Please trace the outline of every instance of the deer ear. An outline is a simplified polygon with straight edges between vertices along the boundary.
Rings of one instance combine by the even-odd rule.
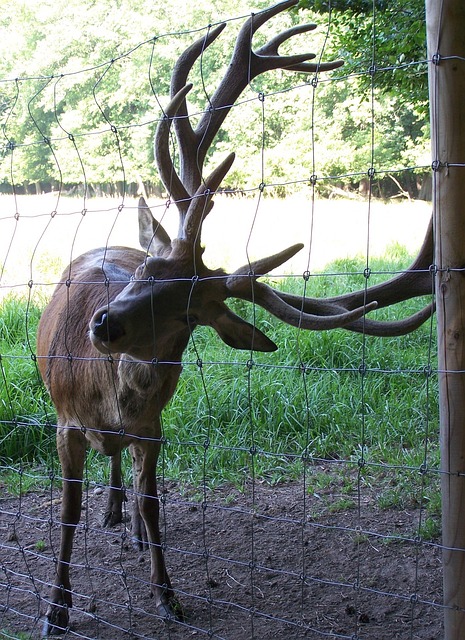
[[[169,236],[162,226],[153,216],[145,200],[142,196],[139,201],[138,209],[139,229],[139,241],[143,250],[155,256],[167,256],[171,251],[171,240]]]
[[[277,345],[258,329],[241,318],[232,312],[224,305],[222,312],[211,321],[211,325],[226,344],[237,349],[250,350],[268,352],[277,350]]]

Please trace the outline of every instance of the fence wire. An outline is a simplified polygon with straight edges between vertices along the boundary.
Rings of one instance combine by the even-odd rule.
[[[276,355],[217,350],[218,339],[205,331],[195,332],[183,360],[184,370],[174,398],[163,415],[162,452],[158,466],[162,545],[173,585],[186,613],[184,620],[162,622],[150,598],[149,557],[132,547],[130,515],[134,499],[129,456],[123,454],[123,522],[113,527],[102,526],[110,480],[108,461],[89,449],[86,458],[81,519],[77,527],[70,570],[74,602],[66,638],[214,638],[228,640],[281,638],[439,638],[443,610],[437,504],[439,473],[437,433],[435,335],[434,318],[412,339],[421,359],[409,358],[409,340],[372,338],[364,332],[349,342],[345,332],[312,333],[298,327],[287,330]],[[0,451],[0,638],[39,638],[59,555],[61,471],[55,449],[56,417],[38,372],[35,336],[38,317],[68,262],[99,243],[138,246],[135,208],[133,174],[130,144],[152,135],[166,102],[155,90],[158,45],[170,38],[209,32],[211,25],[188,34],[161,34],[102,64],[46,77],[24,77],[1,81],[10,98],[4,121],[4,166],[9,166],[9,193],[0,196],[2,337],[0,359],[2,398],[0,436],[4,453]],[[266,245],[287,242],[288,228],[295,225],[306,246],[304,258],[270,277],[274,286],[290,287],[301,295],[330,295],[337,284],[358,290],[403,272],[403,267],[380,268],[373,239],[380,217],[375,193],[380,178],[426,170],[426,166],[379,167],[375,140],[380,115],[375,97],[378,73],[400,74],[408,65],[378,68],[376,6],[374,1],[370,68],[360,72],[369,78],[371,145],[364,170],[322,175],[318,156],[325,143],[317,137],[322,87],[350,82],[352,75],[317,73],[305,81],[288,76],[280,92],[253,88],[230,109],[241,117],[249,103],[259,104],[257,123],[242,122],[261,138],[256,182],[231,199],[220,194],[211,217],[216,229],[205,233],[206,256],[214,233],[226,240],[212,257],[228,267],[255,259],[258,236]],[[269,162],[276,150],[268,148],[269,104],[285,92],[301,103],[301,117],[310,118],[311,175],[302,175],[297,157],[294,175],[268,180]],[[150,121],[118,121],[100,97],[101,85],[142,52],[147,53],[147,83],[156,111]],[[344,235],[347,202],[322,198],[323,187],[347,181],[367,181],[367,192],[349,225],[359,239],[361,259],[336,261],[322,270],[320,252],[322,218],[336,209],[333,236]],[[48,149],[56,178],[46,194],[28,196],[16,177],[18,164],[40,147]],[[101,119],[76,132],[61,107],[63,95],[79,81]],[[107,149],[107,157],[91,161],[113,162],[115,181],[112,194],[102,194],[88,176],[91,146]],[[283,193],[288,186],[299,188],[301,217],[282,199],[276,219],[266,195]],[[256,303],[247,308],[238,302],[237,312],[279,337],[276,327]],[[158,197],[153,207],[156,216],[169,230],[176,222],[171,201]],[[31,117],[22,141],[9,137],[22,103]],[[223,231],[233,209],[246,221],[242,237]],[[57,124],[53,136],[38,115],[37,105],[47,104]],[[321,45],[318,59],[322,60],[332,27],[330,13]],[[73,150],[74,163],[61,161],[64,148]],[[423,212],[411,214],[416,225],[428,222]],[[394,364],[389,356],[395,348],[406,356]],[[13,453],[10,443],[20,434],[21,450]],[[427,74],[427,59],[410,63]],[[231,242],[240,248],[230,257],[224,253]],[[393,456],[383,450],[397,441],[398,451]],[[420,451],[411,431],[422,433]],[[208,109],[208,77],[202,78]],[[244,17],[228,20],[228,24],[241,25]],[[393,215],[400,225],[404,212]]]

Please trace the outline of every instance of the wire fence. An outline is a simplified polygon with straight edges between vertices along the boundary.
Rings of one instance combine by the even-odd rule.
[[[429,638],[441,636],[442,603],[436,365],[434,317],[412,335],[386,339],[345,332],[308,332],[295,326],[283,329],[256,305],[238,302],[233,309],[268,332],[279,344],[276,354],[262,354],[224,349],[208,330],[197,329],[183,357],[183,372],[175,395],[163,414],[162,450],[158,468],[162,543],[166,564],[185,614],[183,620],[162,621],[150,598],[149,555],[132,547],[130,514],[134,500],[129,455],[123,454],[123,521],[112,527],[103,526],[110,476],[109,461],[90,449],[86,457],[82,507],[70,566],[73,602],[66,638],[222,638],[231,640],[281,638]],[[38,318],[68,262],[94,246],[138,246],[135,191],[156,189],[154,178],[132,181],[134,159],[129,149],[139,140],[151,138],[163,111],[152,81],[159,43],[182,35],[182,43],[203,33],[198,28],[191,34],[162,34],[98,66],[40,77],[3,80],[11,105],[4,115],[4,162],[9,168],[9,193],[0,196],[3,205],[0,220],[2,331],[0,362],[2,394],[0,472],[0,638],[34,638],[40,635],[58,562],[60,539],[61,474],[55,444],[56,416],[39,375],[35,337]],[[378,166],[376,134],[381,115],[376,98],[376,74],[400,74],[407,65],[377,68],[375,18],[371,66],[363,71],[369,81],[371,145],[363,170],[329,175],[320,172],[319,153],[329,142],[318,137],[322,87],[346,87],[353,75],[316,73],[309,79],[287,76],[280,91],[254,90],[231,107],[240,123],[249,103],[258,104],[255,122],[241,123],[260,138],[255,183],[240,189],[244,197],[219,195],[203,235],[208,259],[231,272],[241,264],[297,241],[305,242],[304,254],[270,277],[272,285],[305,295],[330,296],[371,285],[404,272],[410,260],[398,246],[389,245],[409,227],[405,240],[412,252],[419,246],[429,218],[428,206],[414,201],[391,210],[375,198],[381,176],[403,177],[428,166]],[[292,172],[278,180],[267,171],[280,162],[266,144],[272,101],[285,94],[298,103],[301,116],[311,120],[308,148],[313,168],[303,175],[297,157]],[[112,109],[99,100],[99,90],[119,65],[122,70],[143,52],[148,62],[144,90],[157,107],[149,121],[112,120]],[[73,131],[61,98],[78,83],[86,89],[93,112],[100,113],[100,125]],[[29,153],[37,160],[43,150],[53,166],[46,193],[31,195],[18,179]],[[346,179],[362,182],[367,193],[353,202],[322,198],[325,185],[340,189]],[[170,200],[153,198],[155,215],[170,232],[178,224]],[[115,182],[107,195],[94,179],[99,162],[114,165]],[[31,118],[22,141],[9,136],[23,102]],[[46,104],[56,124],[52,131],[38,116],[37,104]],[[288,186],[298,187],[290,200],[267,199],[267,194],[282,194]],[[410,65],[426,75],[427,60],[414,60]],[[330,19],[321,42],[320,60],[331,31]],[[388,246],[392,264],[377,258]],[[91,156],[92,147],[107,150],[106,156]],[[73,160],[64,159],[63,148],[73,151]],[[409,301],[400,313],[419,308]],[[242,25],[244,16],[227,22]]]

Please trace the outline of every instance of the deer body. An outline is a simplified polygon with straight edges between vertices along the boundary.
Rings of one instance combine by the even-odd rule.
[[[431,242],[427,239],[410,275],[396,277],[386,284],[323,300],[287,295],[257,280],[292,257],[303,245],[297,244],[279,253],[244,265],[232,274],[210,269],[204,264],[200,238],[203,221],[213,206],[212,198],[235,159],[231,153],[208,177],[203,176],[203,164],[208,148],[231,107],[251,78],[276,68],[311,73],[336,68],[341,62],[310,64],[313,54],[282,56],[277,52],[281,43],[298,34],[312,30],[316,25],[296,26],[275,37],[255,52],[250,41],[257,29],[277,13],[296,5],[299,0],[288,0],[251,16],[238,35],[231,65],[195,129],[191,127],[185,99],[191,87],[186,81],[193,64],[225,27],[221,24],[184,52],[174,69],[171,86],[171,100],[159,124],[155,139],[155,152],[161,178],[180,215],[178,237],[172,239],[155,219],[142,198],[139,203],[139,235],[142,251],[120,247],[97,249],[80,256],[69,265],[38,325],[37,348],[39,369],[57,410],[57,444],[63,479],[61,544],[54,583],[45,619],[44,635],[62,633],[69,623],[68,610],[72,605],[69,569],[75,530],[80,517],[86,445],[112,457],[110,494],[104,524],[113,524],[121,519],[123,495],[120,466],[122,449],[129,447],[133,461],[134,507],[131,532],[141,546],[149,546],[151,559],[151,590],[160,618],[182,618],[182,613],[165,567],[160,536],[156,470],[162,439],[160,414],[175,391],[181,371],[182,356],[196,325],[211,326],[227,345],[250,351],[274,351],[277,347],[261,330],[234,314],[224,302],[229,298],[242,299],[261,306],[282,321],[303,329],[320,330],[339,327],[379,335],[397,335],[414,330],[432,314],[432,304],[408,319],[386,323],[364,318],[369,310],[431,292],[430,260]],[[173,121],[178,142],[181,168],[179,176],[170,155],[170,129]]]
[[[57,410],[57,446],[63,473],[62,520],[63,524],[60,557],[45,628],[46,635],[56,633],[68,625],[68,608],[72,606],[69,566],[75,529],[80,517],[86,444],[113,458],[111,488],[106,520],[110,524],[120,519],[123,496],[119,471],[121,450],[129,446],[132,455],[134,489],[136,496],[133,519],[133,533],[140,545],[149,546],[151,555],[151,584],[157,610],[163,618],[181,615],[164,564],[159,531],[156,468],[161,442],[160,414],[175,391],[181,371],[182,355],[197,324],[212,325],[225,342],[238,348],[256,348],[266,351],[274,350],[277,346],[256,328],[231,313],[223,302],[227,295],[224,272],[210,270],[202,264],[200,251],[184,240],[174,240],[170,258],[150,258],[146,252],[118,247],[91,251],[77,258],[66,271],[39,323],[37,345],[39,369]],[[140,234],[152,238],[155,222],[145,209],[140,217]]]
[[[115,353],[109,358],[98,351],[89,338],[89,320],[94,310],[115,299],[147,255],[135,250],[117,248],[104,251],[92,251],[78,258],[64,275],[65,280],[70,273],[73,284],[68,288],[65,283],[59,285],[41,319],[38,334],[39,367],[57,410],[57,446],[63,474],[62,540],[55,587],[50,598],[54,604],[49,609],[46,635],[67,626],[68,621],[67,608],[72,605],[69,569],[75,524],[80,520],[84,458],[87,443],[103,454],[114,456],[115,466],[119,470],[121,450],[130,444],[133,461],[135,491],[140,496],[136,499],[134,522],[139,523],[139,512],[143,518],[151,552],[153,569],[151,578],[156,605],[161,611],[171,598],[170,583],[165,571],[160,545],[158,519],[158,507],[155,469],[160,445],[160,413],[174,392],[181,370],[180,364],[153,364],[140,362],[128,355]],[[178,363],[189,337],[187,329],[166,351],[167,361]],[[123,497],[117,488],[121,484],[113,484],[109,499],[115,501],[110,510],[120,512]],[[108,288],[105,284],[101,268],[105,256],[105,277],[116,280]]]

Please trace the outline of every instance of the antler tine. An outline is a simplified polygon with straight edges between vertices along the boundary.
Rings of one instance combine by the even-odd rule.
[[[180,174],[185,189],[192,197],[202,182],[202,171],[205,157],[200,158],[198,154],[198,137],[194,131],[188,116],[187,104],[185,98],[179,103],[178,117],[174,125],[180,148]],[[178,59],[174,67],[171,80],[171,96],[175,96],[187,82],[188,76],[194,64],[203,52],[224,30],[226,23],[221,23],[211,30],[203,37],[199,39],[184,51]],[[218,131],[220,124],[214,133],[214,136]]]
[[[259,49],[255,52],[260,55],[278,55],[278,47],[293,36],[302,33],[306,33],[314,30],[318,27],[316,23],[307,23],[300,25],[296,25],[280,33],[275,36]],[[315,54],[312,54],[314,59]]]
[[[187,84],[179,90],[171,100],[165,110],[164,116],[158,125],[155,136],[154,143],[154,152],[159,173],[162,181],[168,191],[174,198],[179,210],[182,219],[187,211],[190,196],[174,167],[169,147],[169,143],[171,124],[181,106],[185,101],[185,97],[192,87],[192,84]]]
[[[379,321],[366,318],[344,326],[345,329],[355,332],[362,333],[372,336],[383,337],[393,337],[405,335],[412,332],[419,327],[431,317],[435,310],[435,303],[432,302],[416,313],[400,320],[388,321]]]
[[[366,318],[344,325],[345,329],[373,336],[397,336],[404,335],[413,331],[431,317],[435,310],[435,304],[432,302],[419,311],[401,320],[385,321],[374,320]],[[298,296],[277,291],[276,293],[284,302],[297,310],[319,315],[325,313],[337,314],[356,307],[345,305],[341,297],[322,299]],[[400,299],[388,303],[384,300],[377,302],[377,308],[381,308],[407,299],[431,293],[431,284],[428,292],[422,290],[409,296],[405,296]],[[364,290],[359,290],[358,294],[362,305]],[[371,304],[371,294],[366,297],[367,304]]]
[[[216,27],[209,30],[207,34],[192,44],[181,54],[176,63],[173,70],[171,80],[171,95],[174,96],[182,87],[186,85],[188,76],[195,62],[206,48],[219,36],[226,26],[226,23],[219,23]],[[187,110],[185,102],[178,112],[187,116]]]
[[[253,302],[261,306],[269,312],[288,324],[307,330],[327,330],[342,327],[359,319],[367,313],[377,307],[377,303],[373,302],[349,311],[342,308],[337,312],[336,305],[326,305],[326,315],[307,313],[286,303],[278,292],[268,285],[256,281],[253,275],[253,283],[244,276],[232,276],[225,281],[229,296]],[[319,311],[323,311],[324,302],[323,300]]]
[[[278,267],[291,258],[304,247],[303,243],[298,243],[278,253],[249,263],[234,272],[231,277],[243,275],[253,276],[255,279],[270,272],[272,270]]]
[[[333,70],[343,65],[344,61],[340,60],[324,63],[309,63],[305,60],[314,59],[317,55],[312,53],[295,55],[283,57],[279,54],[278,50],[280,45],[295,35],[308,32],[313,30],[318,26],[312,22],[307,24],[294,26],[279,34],[255,52],[257,56],[265,56],[269,58],[275,57],[279,63],[281,68],[291,71],[310,73]],[[285,65],[285,59],[289,63]]]
[[[235,158],[235,154],[231,153],[215,168],[205,181],[205,183],[199,187],[190,204],[184,222],[182,232],[179,237],[188,240],[197,245],[200,245],[200,234],[203,221],[211,210],[213,206],[212,198],[233,163]]]

